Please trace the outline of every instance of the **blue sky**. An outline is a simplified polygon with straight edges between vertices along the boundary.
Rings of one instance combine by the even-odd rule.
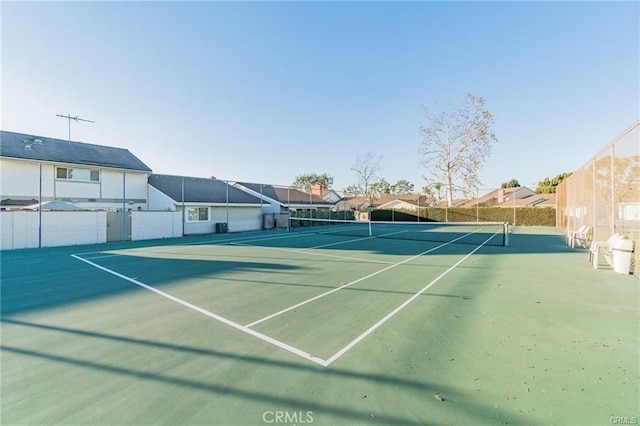
[[[392,183],[403,178],[421,189],[424,171],[419,167],[420,125],[425,123],[421,104],[437,111],[445,103],[459,104],[467,93],[482,96],[495,118],[494,130],[498,140],[481,174],[483,188],[492,188],[514,178],[527,187],[559,173],[573,171],[640,118],[640,5],[636,2],[34,2],[3,2],[1,7],[2,65],[2,130],[67,139],[67,122],[55,114],[73,114],[96,123],[72,123],[71,139],[129,149],[157,173],[207,177],[288,185],[301,173],[326,173],[334,177],[334,188],[340,190],[357,181],[351,169],[358,154],[382,155],[382,177]]]

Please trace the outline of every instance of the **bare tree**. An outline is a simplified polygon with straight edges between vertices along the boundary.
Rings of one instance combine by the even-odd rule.
[[[359,188],[360,192],[366,195],[370,193],[370,184],[376,179],[381,170],[380,164],[383,156],[376,157],[370,152],[363,155],[357,155],[356,163],[354,165],[351,169],[356,175],[358,179],[357,186]]]
[[[423,138],[419,152],[423,156],[419,164],[426,169],[427,173],[424,177],[430,186],[437,182],[443,182],[448,205],[451,206],[453,202],[453,191],[456,186],[466,192],[480,183],[478,173],[490,153],[491,145],[498,140],[490,128],[494,121],[493,116],[490,112],[484,109],[485,103],[483,98],[467,94],[462,104],[455,109],[434,114],[427,107],[423,106],[428,125],[419,127]]]

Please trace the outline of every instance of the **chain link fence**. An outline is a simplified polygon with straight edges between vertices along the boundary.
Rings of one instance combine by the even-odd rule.
[[[565,231],[578,229],[582,225],[593,226],[593,240],[605,240],[615,233],[622,233],[634,241],[635,251],[635,263],[634,275],[640,276],[640,259],[638,245],[640,238],[640,121],[638,121],[588,161],[557,187],[556,225]]]

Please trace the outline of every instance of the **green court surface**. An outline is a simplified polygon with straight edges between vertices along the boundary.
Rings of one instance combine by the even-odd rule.
[[[509,247],[294,233],[275,231],[201,236],[178,239],[2,252],[1,263],[1,424],[128,425],[269,425],[284,424],[341,425],[364,424],[407,425],[490,424],[636,424],[640,418],[640,279],[615,273],[609,268],[591,269],[584,249],[568,249],[562,234],[555,228],[514,228]]]

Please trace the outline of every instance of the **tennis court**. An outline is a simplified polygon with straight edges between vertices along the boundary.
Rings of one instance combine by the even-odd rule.
[[[360,229],[336,232],[333,224],[294,226],[292,232],[274,231],[202,236],[177,239],[7,252],[2,255],[2,423],[13,424],[448,424],[455,422],[510,424],[551,423],[608,424],[611,417],[638,417],[638,326],[639,290],[637,279],[586,267],[585,253],[566,248],[563,237],[556,229],[516,228],[506,245],[502,229],[425,230],[386,228],[378,234]],[[421,238],[426,233],[440,237]]]

